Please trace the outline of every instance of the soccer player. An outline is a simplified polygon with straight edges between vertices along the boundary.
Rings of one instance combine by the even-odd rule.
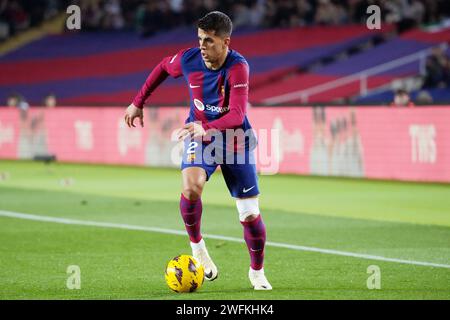
[[[245,139],[238,147],[233,137],[232,157],[228,157],[222,162],[206,157],[206,150],[213,139],[204,138],[211,132],[218,132],[225,137],[225,132],[230,130],[251,131],[251,126],[246,115],[246,108],[248,101],[249,79],[249,67],[244,57],[234,50],[229,49],[232,26],[230,18],[222,12],[212,11],[198,21],[198,35],[199,47],[182,50],[174,55],[164,58],[152,71],[131,105],[125,111],[125,121],[129,127],[135,127],[134,121],[137,117],[143,127],[143,106],[148,97],[169,75],[176,78],[183,75],[189,87],[190,97],[190,112],[185,125],[178,133],[178,138],[184,141],[185,145],[181,167],[183,184],[180,202],[180,209],[190,241],[193,255],[205,267],[205,278],[211,281],[217,278],[218,270],[208,252],[200,231],[202,208],[201,194],[206,183],[219,165],[230,193],[235,198],[240,220],[244,230],[244,237],[250,256],[249,279],[255,290],[272,290],[271,286],[264,274],[263,266],[266,229],[260,214],[258,199],[259,191],[256,169],[250,139]],[[227,140],[224,144],[224,154],[230,150]],[[241,161],[236,159],[243,154]],[[216,154],[223,153],[217,150]]]

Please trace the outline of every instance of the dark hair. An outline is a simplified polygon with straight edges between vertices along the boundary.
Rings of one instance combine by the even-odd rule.
[[[397,95],[403,94],[407,94],[407,95],[409,94],[407,90],[403,89],[397,89],[396,92]]]
[[[213,11],[198,20],[197,27],[205,31],[215,31],[215,35],[220,36],[231,36],[232,30],[232,22],[230,18],[225,14],[219,11]]]

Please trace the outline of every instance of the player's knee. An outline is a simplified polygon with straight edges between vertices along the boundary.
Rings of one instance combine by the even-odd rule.
[[[236,200],[236,204],[239,215],[239,219],[243,222],[247,222],[252,221],[258,217],[260,213],[259,208],[259,200],[256,196],[252,198],[238,199]]]
[[[183,188],[183,195],[188,199],[193,201],[199,199],[201,196],[203,188],[200,184],[190,184],[190,185]]]
[[[256,219],[259,215],[260,214],[255,215],[257,214],[251,214],[247,216],[244,221],[246,222],[250,222],[256,220]]]

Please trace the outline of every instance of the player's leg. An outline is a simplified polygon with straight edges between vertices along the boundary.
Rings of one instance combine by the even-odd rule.
[[[216,279],[218,275],[218,270],[211,258],[206,247],[205,241],[202,237],[200,227],[201,227],[202,205],[201,195],[208,176],[204,168],[196,166],[187,167],[182,170],[182,178],[183,184],[180,202],[180,211],[189,237],[193,255],[204,267],[205,271],[205,279],[211,281]]]
[[[202,203],[201,196],[207,177],[207,175],[204,169],[200,167],[189,167],[182,170],[182,191],[180,201],[180,211],[188,234],[190,239],[191,243],[199,243],[202,239],[200,230],[202,211]]]
[[[205,268],[205,278],[208,280],[214,280],[218,274],[217,268],[213,262],[207,251],[205,242],[202,237],[201,232],[202,201],[201,197],[205,183],[214,172],[217,165],[209,161],[205,161],[203,156],[205,145],[200,141],[192,141],[186,138],[181,168],[182,170],[182,192],[180,200],[180,211],[187,231],[189,236],[193,255]]]
[[[264,253],[266,238],[266,228],[260,213],[258,196],[259,192],[258,183],[258,179],[255,165],[251,163],[245,164],[227,164],[221,166],[223,175],[228,188],[231,194],[236,200],[236,204],[239,215],[239,219],[243,227],[244,233],[244,238],[247,245],[250,258],[249,278],[251,283],[255,290],[271,290],[272,288],[264,274]]]
[[[236,199],[236,203],[239,215],[239,218],[244,230],[244,239],[247,245],[250,258],[249,278],[251,283],[255,290],[271,290],[272,287],[265,276],[264,271],[264,252],[266,240],[266,228],[260,213],[258,197],[253,197],[249,198],[240,198]]]
[[[260,270],[263,268],[264,258],[264,250],[266,239],[266,228],[259,211],[258,197],[253,197],[249,198],[241,198],[235,199],[240,221],[244,229],[244,237],[250,254],[251,268],[254,270]]]

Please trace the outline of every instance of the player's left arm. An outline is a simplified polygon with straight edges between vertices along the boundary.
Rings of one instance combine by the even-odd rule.
[[[229,105],[230,111],[218,119],[210,122],[204,123],[202,125],[205,130],[214,129],[220,130],[233,129],[242,125],[245,117],[248,100],[249,84],[249,68],[247,63],[238,63],[231,67],[229,73],[229,80],[230,92]]]
[[[214,129],[222,131],[228,129],[233,129],[242,125],[245,117],[248,100],[249,82],[249,68],[247,63],[239,63],[230,68],[229,76],[230,94],[229,104],[230,108],[229,112],[224,115],[219,119],[209,122],[202,123],[201,125],[196,123],[188,123],[179,131],[179,139],[181,140],[190,135],[194,137],[199,136],[204,136],[207,130]]]

